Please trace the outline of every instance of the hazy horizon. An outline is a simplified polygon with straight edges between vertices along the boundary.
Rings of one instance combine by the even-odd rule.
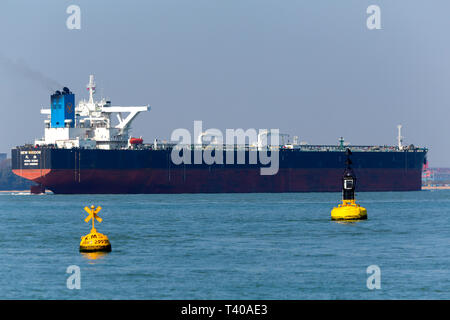
[[[428,160],[431,167],[450,167],[450,151],[445,138],[450,135],[448,103],[450,99],[450,45],[446,40],[450,22],[446,17],[450,4],[444,0],[432,2],[399,0],[391,3],[379,0],[307,1],[241,0],[215,1],[205,0],[177,1],[173,0],[137,1],[45,1],[3,0],[0,5],[0,106],[2,113],[0,128],[0,152],[10,153],[12,147],[33,141],[44,134],[44,118],[39,109],[48,106],[52,91],[67,85],[76,95],[76,101],[87,98],[86,85],[90,74],[96,75],[97,97],[109,97],[114,105],[150,105],[152,110],[139,116],[134,123],[132,136],[143,136],[146,142],[152,142],[155,138],[168,140],[173,130],[179,128],[193,129],[193,120],[202,120],[205,128],[257,128],[276,128],[311,144],[337,144],[340,135],[353,145],[396,145],[397,125],[402,124],[405,143],[429,148]],[[69,30],[66,26],[66,8],[73,3],[81,8],[81,30]],[[367,7],[373,4],[381,7],[381,30],[370,30],[366,27]]]

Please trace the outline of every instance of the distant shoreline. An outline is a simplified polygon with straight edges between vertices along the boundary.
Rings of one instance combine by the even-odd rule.
[[[422,186],[421,190],[450,190],[450,186]],[[19,192],[30,192],[29,188],[28,190],[0,190],[0,193],[4,193]]]
[[[422,186],[422,190],[450,190],[450,186]]]

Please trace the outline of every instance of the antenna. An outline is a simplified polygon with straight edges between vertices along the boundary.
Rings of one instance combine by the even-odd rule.
[[[399,124],[397,127],[398,129],[398,136],[397,138],[398,142],[398,146],[399,150],[402,150],[403,148],[402,144],[403,140],[403,136],[402,138],[401,133],[402,125]]]

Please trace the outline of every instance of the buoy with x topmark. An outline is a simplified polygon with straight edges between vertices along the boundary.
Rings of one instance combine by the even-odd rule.
[[[94,226],[94,222],[96,219],[99,223],[103,220],[98,216],[98,212],[102,209],[99,205],[95,210],[94,204],[90,208],[85,206],[84,210],[90,215],[85,219],[85,222],[89,222],[89,220],[92,220],[92,228],[89,234],[85,236],[81,237],[80,248],[80,252],[91,252],[102,251],[111,252],[111,245],[107,236],[103,234],[97,232]]]

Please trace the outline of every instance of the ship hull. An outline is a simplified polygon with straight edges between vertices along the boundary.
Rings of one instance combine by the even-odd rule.
[[[14,149],[12,153],[13,173],[33,181],[57,194],[134,194],[157,193],[236,193],[319,192],[336,192],[341,190],[341,180],[345,158],[344,152],[316,152],[286,151],[280,152],[278,172],[274,175],[261,175],[261,166],[257,164],[217,164],[209,165],[205,164],[175,165],[170,161],[170,152],[153,150],[82,150],[48,149],[34,150]],[[421,189],[421,174],[425,156],[425,152],[354,152],[352,156],[357,182],[357,191],[413,191]]]

